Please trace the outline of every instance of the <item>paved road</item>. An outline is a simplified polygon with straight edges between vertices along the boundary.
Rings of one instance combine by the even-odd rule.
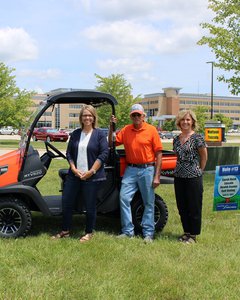
[[[0,140],[5,140],[3,139],[8,140],[20,140],[21,136],[20,138],[20,135],[1,135],[0,133]]]
[[[19,140],[20,142],[20,136],[18,135],[0,135],[0,140],[6,139],[9,140]],[[228,142],[235,143],[240,143],[240,136],[235,136],[235,138]],[[0,149],[0,155],[4,154],[14,149]],[[172,139],[163,139],[162,142],[165,143],[172,143]],[[44,152],[40,150],[40,154],[41,156],[41,152]]]

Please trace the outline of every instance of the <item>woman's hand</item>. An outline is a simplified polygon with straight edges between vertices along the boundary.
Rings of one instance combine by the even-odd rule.
[[[81,174],[80,179],[82,180],[86,180],[92,176],[93,174],[92,170],[87,170],[89,171],[83,172]]]
[[[77,178],[78,176],[81,180],[81,178],[83,174],[84,173],[79,170],[75,168],[74,171],[72,168],[72,171]]]

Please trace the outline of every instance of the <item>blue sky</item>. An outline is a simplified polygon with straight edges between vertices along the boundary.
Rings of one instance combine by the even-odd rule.
[[[59,88],[69,88],[94,89],[97,83],[94,73],[104,76],[118,73],[123,74],[125,78],[132,86],[134,96],[163,92],[162,88],[171,87],[180,87],[182,93],[196,93],[207,94],[211,92],[211,65],[205,62],[214,60],[214,55],[207,46],[199,46],[195,44],[204,33],[198,23],[211,20],[213,16],[211,10],[207,9],[208,0],[14,0],[8,1],[0,0],[1,13],[0,24],[0,60],[8,66],[16,69],[15,74],[18,87],[29,90],[34,90],[40,93]],[[230,96],[227,85],[216,81],[216,76],[222,74],[221,70],[214,68],[214,95]]]

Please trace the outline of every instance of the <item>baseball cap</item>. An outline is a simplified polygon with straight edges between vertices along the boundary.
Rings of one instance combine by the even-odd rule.
[[[144,109],[142,105],[138,104],[134,104],[134,106],[133,104],[130,111],[130,115],[134,113],[144,114]]]

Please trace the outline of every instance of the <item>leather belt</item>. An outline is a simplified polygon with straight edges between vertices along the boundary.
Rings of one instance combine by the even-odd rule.
[[[155,162],[149,162],[151,163],[139,164],[134,164],[128,163],[128,166],[139,168],[146,168],[150,166],[154,166],[155,164]]]

